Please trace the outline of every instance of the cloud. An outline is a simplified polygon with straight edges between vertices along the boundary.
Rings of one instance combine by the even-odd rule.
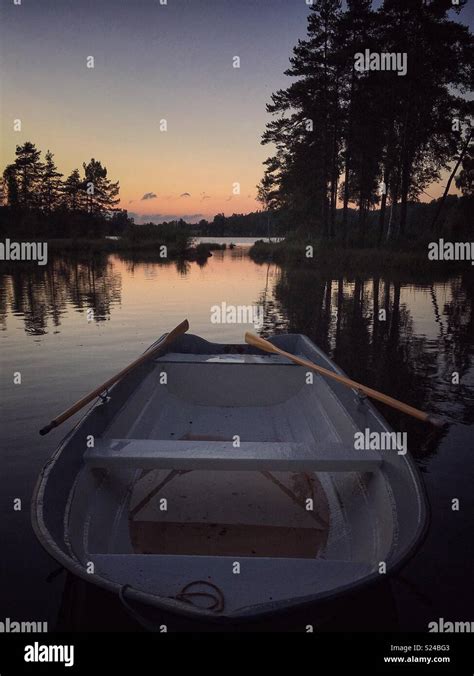
[[[141,199],[142,201],[151,200],[157,198],[157,195],[153,192],[147,192],[149,193],[145,193]]]
[[[189,192],[185,192],[181,194],[180,197],[183,198],[191,197],[191,194]]]

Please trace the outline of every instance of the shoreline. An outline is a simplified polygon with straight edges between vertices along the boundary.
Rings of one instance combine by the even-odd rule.
[[[359,247],[351,248],[347,246],[335,244],[331,246],[317,242],[292,241],[288,242],[273,243],[258,241],[249,249],[249,255],[255,263],[277,263],[283,265],[289,265],[296,264],[305,268],[329,268],[351,272],[364,268],[364,271],[377,270],[381,268],[394,269],[421,268],[425,271],[430,270],[441,270],[462,272],[472,269],[471,260],[433,260],[429,258],[429,248],[427,244],[423,247],[414,248],[410,250],[404,250],[385,247]],[[312,256],[306,256],[308,247],[313,247]]]
[[[425,274],[429,271],[440,273],[465,272],[472,269],[474,261],[469,259],[461,260],[434,259],[430,257],[430,243],[421,244],[417,242],[411,250],[386,247],[351,247],[335,242],[292,240],[269,241],[257,240],[253,245],[247,244],[243,247],[246,256],[258,265],[274,263],[286,267],[298,267],[302,270],[332,270],[343,273],[378,272],[382,269],[406,271],[416,269]],[[126,257],[151,260],[165,264],[172,261],[203,262],[212,256],[213,251],[233,250],[238,244],[238,237],[235,236],[231,244],[218,242],[198,242],[184,248],[176,243],[154,240],[131,241],[123,239],[101,238],[54,238],[41,240],[41,244],[46,245],[51,254],[84,255],[116,254]],[[19,245],[25,240],[17,239]]]
[[[94,253],[145,254],[150,257],[155,257],[164,262],[181,259],[189,261],[202,260],[211,257],[214,250],[225,250],[228,245],[216,243],[201,243],[182,249],[171,242],[147,240],[131,242],[130,240],[110,239],[106,238],[98,239],[76,239],[70,238],[60,239],[55,238],[45,240],[51,252],[58,253]],[[167,248],[166,256],[162,255],[162,246]]]

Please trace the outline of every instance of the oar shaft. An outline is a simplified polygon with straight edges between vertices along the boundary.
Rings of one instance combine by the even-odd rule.
[[[275,353],[285,357],[297,364],[314,371],[322,375],[332,379],[346,386],[359,391],[371,398],[379,401],[391,407],[425,422],[429,422],[438,427],[442,427],[444,422],[429,414],[396,399],[339,374],[319,366],[312,362],[287,352],[279,348],[268,341],[250,333],[245,333],[245,342],[264,351]]]
[[[132,362],[126,367],[88,394],[83,397],[74,404],[51,421],[50,423],[40,430],[40,434],[44,435],[61,424],[105,391],[132,370],[152,357],[158,352],[174,341],[177,336],[186,332],[189,328],[188,319],[184,321],[163,337],[153,349],[149,350]]]

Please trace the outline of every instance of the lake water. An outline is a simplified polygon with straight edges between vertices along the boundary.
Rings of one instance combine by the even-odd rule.
[[[471,270],[427,285],[415,272],[344,278],[317,271],[285,270],[274,264],[256,265],[240,247],[215,254],[205,263],[164,264],[127,260],[116,255],[74,259],[54,258],[43,268],[32,265],[13,268],[0,278],[0,322],[2,399],[0,485],[2,546],[0,588],[0,618],[49,621],[51,626],[64,627],[65,609],[77,619],[82,611],[79,595],[71,593],[72,582],[62,574],[47,580],[58,565],[45,555],[33,536],[29,515],[30,499],[38,472],[73,422],[69,421],[46,437],[39,437],[38,429],[84,394],[127,364],[162,334],[188,317],[192,333],[220,342],[241,342],[248,325],[212,324],[212,305],[257,305],[263,307],[263,336],[284,332],[305,333],[331,355],[350,376],[413,405],[447,417],[450,426],[440,434],[391,410],[382,411],[394,428],[408,431],[411,450],[424,477],[431,508],[431,525],[425,543],[401,574],[390,582],[391,611],[383,604],[377,611],[375,629],[393,628],[393,608],[399,628],[424,631],[431,620],[472,620],[473,521],[474,505],[474,284]],[[121,622],[116,608],[105,616],[104,623]],[[22,511],[13,511],[14,498],[22,499]],[[460,373],[460,385],[452,385],[452,372]],[[102,600],[102,596],[87,585],[87,594]],[[454,497],[460,500],[460,511],[450,509]],[[379,310],[386,310],[386,321],[378,321]],[[14,373],[21,373],[21,384],[14,384]],[[81,626],[92,626],[91,615]]]

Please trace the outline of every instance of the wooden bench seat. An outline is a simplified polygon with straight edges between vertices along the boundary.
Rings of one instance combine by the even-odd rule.
[[[209,469],[263,471],[261,470],[300,471],[356,472],[374,471],[381,465],[382,459],[377,451],[358,451],[340,444],[332,443],[319,447],[303,443],[263,442],[242,442],[236,449],[231,441],[156,440],[140,439],[97,439],[94,447],[87,450],[83,458],[89,466],[106,468],[111,467],[126,468],[194,470],[205,470]]]

